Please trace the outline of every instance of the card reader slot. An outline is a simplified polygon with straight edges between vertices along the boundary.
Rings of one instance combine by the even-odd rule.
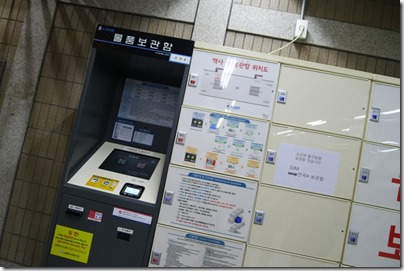
[[[66,214],[68,214],[80,217],[83,215],[83,212],[82,212],[75,210],[67,209],[66,212]]]
[[[120,232],[118,232],[117,235],[117,239],[120,239],[126,241],[130,241],[131,234]]]
[[[66,211],[66,214],[69,214],[81,217],[83,215],[84,209],[83,207],[78,206],[71,204],[69,204]]]

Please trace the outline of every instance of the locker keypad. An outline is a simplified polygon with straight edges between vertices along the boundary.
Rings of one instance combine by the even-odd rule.
[[[359,231],[350,230],[349,232],[348,243],[348,244],[357,245],[358,238],[359,232]]]
[[[255,213],[254,224],[261,225],[263,225],[264,218],[265,214],[265,212],[263,211],[256,210]]]
[[[371,121],[378,122],[379,120],[380,110],[381,109],[372,107],[371,110],[371,115],[369,120]]]
[[[370,171],[370,169],[365,168],[361,168],[360,172],[359,181],[359,182],[368,183],[369,179]]]

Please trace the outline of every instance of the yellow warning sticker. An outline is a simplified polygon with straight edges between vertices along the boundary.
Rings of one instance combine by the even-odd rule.
[[[91,186],[96,188],[105,190],[110,191],[112,192],[117,186],[119,182],[118,180],[115,180],[99,176],[93,175],[86,184],[87,186]]]
[[[88,232],[83,231],[59,225],[56,225],[55,231],[52,243],[50,254],[75,261],[87,264],[92,242],[93,234]]]

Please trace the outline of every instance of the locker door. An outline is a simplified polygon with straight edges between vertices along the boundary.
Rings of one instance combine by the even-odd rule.
[[[397,146],[400,146],[400,90],[399,86],[395,86],[378,83],[374,83],[373,86],[371,105],[369,109],[368,120],[366,135],[366,140],[386,144]]]
[[[344,253],[343,264],[359,267],[400,267],[401,252],[400,249],[400,212],[358,204],[354,204],[352,209],[347,238]]]
[[[326,260],[339,261],[341,257],[349,213],[350,203],[346,201],[305,193],[272,187],[261,186],[257,196],[255,216],[250,235],[250,244],[267,248],[319,258]]]
[[[243,267],[276,267],[316,267],[339,267],[339,264],[335,262],[323,261],[316,259],[293,254],[283,252],[274,250],[259,248],[251,246],[247,246],[245,259]]]
[[[365,117],[367,110],[370,92],[370,80],[350,77],[340,75],[288,66],[282,65],[281,70],[277,96],[274,108],[273,121],[300,127],[355,137],[362,137],[364,132],[365,122]]]
[[[393,209],[400,210],[400,149],[395,147],[391,147],[368,143],[364,143],[362,150],[362,153],[357,185],[355,193],[354,201]]]
[[[277,125],[271,125],[267,146],[267,163],[264,163],[262,177],[262,183],[281,186],[318,193],[352,199],[360,151],[360,140],[346,138],[333,135],[319,133],[288,127]],[[271,154],[274,154],[274,160],[270,161]]]

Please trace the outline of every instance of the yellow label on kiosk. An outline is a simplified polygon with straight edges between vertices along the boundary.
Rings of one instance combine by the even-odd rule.
[[[103,177],[95,175],[93,175],[86,184],[87,186],[91,186],[96,188],[105,190],[110,191],[114,191],[114,190],[117,186],[119,182],[119,181]]]
[[[50,254],[61,257],[87,264],[92,242],[93,234],[91,233],[59,225],[56,225],[55,231],[52,243]]]

